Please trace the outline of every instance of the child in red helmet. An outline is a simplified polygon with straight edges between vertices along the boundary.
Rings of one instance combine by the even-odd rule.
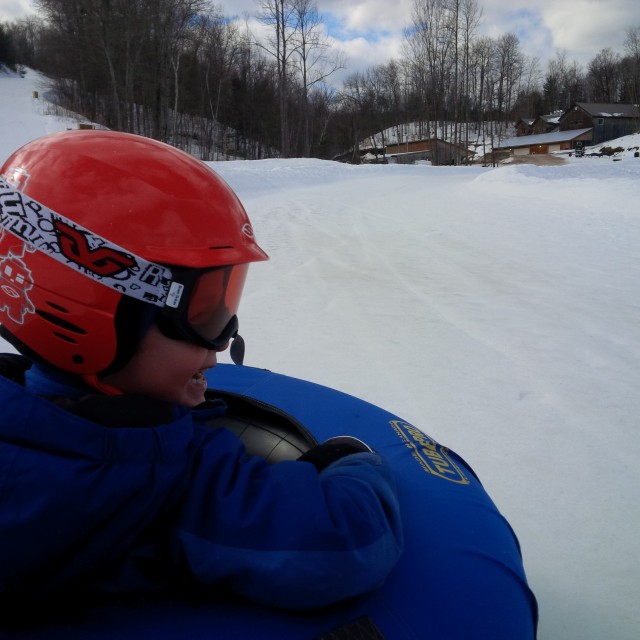
[[[364,446],[318,445],[298,459],[273,464],[247,454],[240,439],[224,428],[211,428],[212,421],[224,425],[226,404],[207,391],[205,372],[216,365],[216,355],[237,338],[237,313],[249,263],[268,258],[256,243],[247,214],[228,186],[204,164],[169,146],[137,136],[113,132],[79,131],[46,136],[19,149],[0,169],[0,333],[23,354],[0,356],[0,602],[75,592],[103,594],[221,585],[262,604],[299,609],[319,607],[372,590],[383,582],[401,554],[402,534],[393,478],[384,460]]]

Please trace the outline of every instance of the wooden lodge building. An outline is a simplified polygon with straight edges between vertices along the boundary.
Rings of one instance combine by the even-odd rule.
[[[429,161],[433,165],[441,165],[464,164],[470,162],[473,157],[474,153],[462,145],[457,145],[434,137],[432,138],[387,145],[385,152],[386,157],[389,163],[404,164],[412,164],[418,161]]]
[[[578,141],[580,141],[582,146],[590,143],[592,132],[591,128],[586,128],[569,131],[555,131],[548,133],[534,135],[518,136],[503,140],[495,149],[509,150],[515,156],[542,154],[546,154],[557,151],[570,150],[576,148]]]
[[[536,118],[524,118],[516,123],[516,136],[539,135],[549,133],[558,128],[559,122],[562,112],[557,112],[551,114],[539,116]]]
[[[634,133],[640,128],[640,110],[637,105],[625,104],[590,103],[575,103],[561,116],[558,129],[566,131],[590,127],[593,133],[590,144],[595,145],[627,135]]]
[[[533,118],[522,118],[515,125],[516,136],[501,141],[494,149],[507,151],[516,156],[551,153],[596,145],[640,131],[640,108],[636,105],[626,104],[592,103],[576,102],[569,109]],[[373,147],[352,149],[333,158],[338,161],[350,162],[412,164],[424,160],[434,165],[468,164],[474,160],[474,152],[463,145],[458,145],[433,137]]]
[[[536,118],[522,118],[516,125],[516,136],[502,141],[497,149],[509,150],[515,155],[523,155],[547,153],[557,151],[574,149],[578,146],[595,145],[633,133],[640,129],[640,110],[637,106],[629,104],[589,103],[573,103],[566,111]]]

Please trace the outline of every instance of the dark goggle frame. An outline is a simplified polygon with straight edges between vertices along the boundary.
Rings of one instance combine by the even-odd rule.
[[[164,306],[156,317],[156,323],[161,332],[169,338],[187,341],[210,350],[221,350],[237,335],[238,327],[237,312],[249,264],[227,266],[202,269],[181,269],[170,267],[173,276],[169,294]]]

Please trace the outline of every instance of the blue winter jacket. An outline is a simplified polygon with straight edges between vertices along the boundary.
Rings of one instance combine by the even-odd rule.
[[[120,427],[108,427],[66,410],[63,402],[54,402],[27,391],[21,383],[0,376],[0,599],[70,587],[88,587],[117,593],[162,588],[171,583],[222,585],[257,602],[278,607],[299,609],[323,606],[377,588],[392,569],[401,553],[402,537],[398,503],[390,470],[377,454],[360,453],[341,458],[319,473],[311,463],[292,461],[269,465],[262,458],[246,456],[241,440],[223,428],[212,428],[201,421],[222,410],[220,403],[201,411],[157,411],[164,423],[137,427],[138,420],[120,414],[136,403],[102,397],[102,403],[121,402],[115,410]]]

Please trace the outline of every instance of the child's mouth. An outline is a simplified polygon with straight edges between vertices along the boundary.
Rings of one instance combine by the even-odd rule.
[[[197,386],[206,387],[207,385],[207,381],[203,371],[198,371],[193,375],[191,379],[191,383]]]

